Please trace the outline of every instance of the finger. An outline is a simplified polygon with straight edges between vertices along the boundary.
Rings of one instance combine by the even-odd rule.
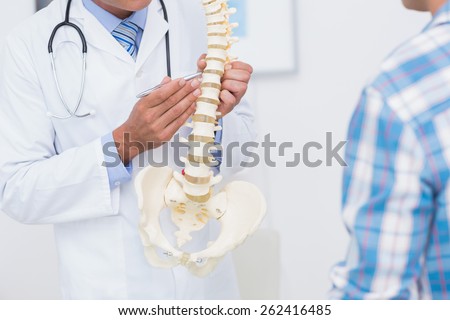
[[[203,54],[199,57],[198,62],[203,61],[206,59],[207,55],[205,52],[204,54]]]
[[[205,60],[207,55],[206,54],[202,54],[204,55],[201,55],[197,62],[198,70],[199,71],[203,71],[206,67],[207,65],[206,60]]]
[[[245,94],[248,88],[248,84],[245,82],[233,80],[226,80],[222,82],[222,88],[223,90],[227,90],[232,93],[241,97]]]
[[[171,77],[165,76],[161,82],[161,83],[159,84],[164,85],[168,83],[173,79],[169,78]]]
[[[165,113],[161,115],[157,121],[157,126],[164,128],[181,116],[190,106],[196,102],[201,93],[200,89],[198,89],[192,93],[187,95],[180,101],[175,105],[168,109],[167,109]]]
[[[165,135],[169,137],[173,137],[176,133],[188,120],[195,112],[196,110],[196,104],[192,103],[180,116],[166,126],[166,127],[163,131]]]
[[[180,90],[176,92],[171,96],[166,99],[163,103],[156,107],[156,115],[159,116],[164,114],[170,109],[179,103],[189,95],[194,99],[200,96],[201,92],[199,88],[200,86],[200,81],[197,79],[195,79],[187,82],[183,80],[185,83],[184,87]]]
[[[235,61],[231,63],[232,69],[239,69],[247,71],[251,74],[255,71],[254,70],[252,66],[244,62],[239,61]]]
[[[218,112],[222,113],[222,117],[226,115],[234,109],[238,102],[236,98],[232,93],[227,90],[223,90],[220,95],[221,104],[219,105]]]
[[[145,105],[149,108],[151,108],[159,105],[166,101],[170,97],[176,93],[184,88],[186,84],[186,80],[182,79],[171,80],[167,77],[162,80],[162,86],[147,96],[141,99]]]
[[[232,69],[225,72],[223,78],[221,79],[226,80],[235,80],[244,82],[248,83],[250,81],[251,77],[251,73],[245,70],[236,69]]]

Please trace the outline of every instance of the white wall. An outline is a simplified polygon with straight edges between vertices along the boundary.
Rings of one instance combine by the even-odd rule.
[[[304,143],[310,141],[324,142],[326,132],[333,132],[336,141],[345,139],[346,128],[361,89],[366,80],[372,75],[380,61],[400,42],[419,31],[429,18],[426,14],[411,13],[402,9],[400,0],[363,1],[359,0],[298,0],[298,10],[300,66],[299,74],[290,76],[276,76],[257,78],[249,94],[257,110],[261,135],[268,133],[277,141],[293,141],[299,152]],[[270,217],[267,223],[281,234],[281,268],[282,272],[281,297],[288,299],[305,299],[324,298],[329,286],[328,273],[331,266],[344,256],[347,237],[340,219],[340,181],[341,171],[340,167],[310,169],[303,166],[290,170],[280,165],[274,169],[257,170],[257,174],[263,174],[264,188],[268,195]],[[51,227],[21,226],[10,220],[4,215],[0,215],[0,298],[58,298],[56,260]],[[0,7],[0,41],[8,28],[30,13],[32,0],[16,0],[12,2],[3,1]]]

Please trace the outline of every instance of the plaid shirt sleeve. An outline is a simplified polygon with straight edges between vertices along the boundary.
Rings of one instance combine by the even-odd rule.
[[[343,192],[343,218],[351,237],[350,245],[346,261],[337,265],[332,271],[333,288],[331,292],[331,299],[413,299],[418,297],[420,290],[418,280],[424,271],[424,255],[429,237],[429,228],[433,218],[433,191],[428,179],[430,171],[420,140],[408,123],[403,123],[379,92],[371,86],[364,91],[359,105],[354,114],[350,125],[346,155],[348,166],[344,171]]]

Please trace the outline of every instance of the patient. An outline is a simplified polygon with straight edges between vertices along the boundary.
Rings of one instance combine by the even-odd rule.
[[[348,165],[344,174],[343,218],[351,237],[347,259],[333,269],[331,299],[450,299],[450,67],[450,2],[445,0],[403,0],[404,5],[410,9],[432,12],[433,19],[423,32],[398,48],[382,65],[378,76],[364,91],[350,125],[346,158]]]

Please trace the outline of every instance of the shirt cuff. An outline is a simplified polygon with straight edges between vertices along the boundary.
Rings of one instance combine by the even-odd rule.
[[[104,165],[107,169],[108,176],[109,180],[110,189],[112,190],[118,187],[122,184],[128,182],[132,180],[132,171],[133,169],[131,161],[126,167],[122,162],[118,154],[112,132],[101,138],[103,148],[104,160],[105,160]]]

